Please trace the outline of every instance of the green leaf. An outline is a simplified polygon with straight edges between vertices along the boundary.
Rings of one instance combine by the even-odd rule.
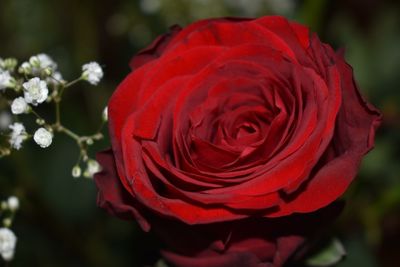
[[[306,265],[312,267],[324,267],[333,266],[342,260],[346,254],[344,247],[340,241],[340,240],[336,238],[332,238],[327,244],[327,245],[322,247],[315,253],[309,257],[306,261]]]

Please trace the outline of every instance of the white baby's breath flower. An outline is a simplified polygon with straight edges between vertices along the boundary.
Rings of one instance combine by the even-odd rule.
[[[52,133],[46,129],[42,127],[37,130],[36,131],[34,134],[34,140],[40,147],[45,148],[49,147],[51,145],[53,137]]]
[[[85,177],[89,178],[93,177],[93,175],[102,170],[99,164],[96,160],[91,159],[87,161],[87,165],[84,174]]]
[[[13,260],[12,259],[14,255],[17,238],[13,232],[10,229],[2,227],[4,228],[0,228],[0,253],[4,260],[7,261]]]
[[[83,70],[82,77],[83,79],[94,85],[96,85],[99,83],[103,76],[103,71],[100,65],[96,62],[89,62],[91,63],[84,64],[82,67],[82,72]]]
[[[53,72],[57,69],[57,65],[49,55],[42,53],[31,57],[29,60],[29,64],[31,65],[33,74],[38,74],[43,70],[47,69],[52,72]]]
[[[24,97],[26,102],[31,104],[35,106],[43,102],[47,99],[48,95],[48,90],[46,82],[39,79],[39,78],[36,77],[31,79],[23,84],[24,92]]]
[[[18,210],[19,206],[19,199],[15,196],[10,196],[7,201],[7,205],[8,207],[11,211],[15,211]]]
[[[24,98],[23,97],[19,97],[15,99],[14,99],[11,105],[11,109],[12,113],[16,115],[24,113],[28,111],[29,107]]]
[[[54,70],[57,68],[57,65],[51,57],[46,54],[42,53],[40,54],[37,55],[37,56],[40,62],[40,67],[44,69],[45,68],[50,68]]]
[[[9,141],[11,145],[14,149],[19,150],[22,146],[23,141],[27,138],[27,134],[24,125],[21,123],[16,122],[8,126],[12,130],[11,135]]]
[[[15,80],[10,74],[8,71],[0,71],[0,91],[3,90],[7,88],[11,88],[15,86]]]

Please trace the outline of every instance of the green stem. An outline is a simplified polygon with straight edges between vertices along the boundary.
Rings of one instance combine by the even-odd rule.
[[[78,78],[66,84],[63,88],[67,88],[77,83],[82,80],[84,79],[81,77]]]
[[[75,140],[80,150],[80,155],[79,157],[84,159],[85,160],[88,158],[87,153],[86,140],[92,137],[84,136],[80,136],[75,133],[69,129],[60,124],[55,124],[57,125],[53,125],[54,130],[58,132],[63,133],[68,136]],[[78,163],[80,160],[79,158]]]
[[[59,125],[61,124],[60,111],[60,100],[55,100],[56,117],[56,124]]]
[[[101,123],[98,129],[97,130],[95,135],[101,132],[102,131],[104,126],[105,126],[105,122],[103,118],[101,122]]]
[[[45,120],[35,111],[34,111],[31,107],[30,112],[35,115],[38,119],[43,120],[45,123]]]
[[[56,124],[54,127],[56,131],[61,132],[65,134],[73,139],[79,144],[81,143],[81,137],[70,130],[59,124]]]
[[[64,83],[62,81],[55,78],[53,77],[55,76],[50,76],[50,78],[60,84]]]

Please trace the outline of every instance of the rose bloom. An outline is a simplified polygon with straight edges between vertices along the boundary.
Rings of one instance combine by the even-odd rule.
[[[295,258],[294,254],[316,230],[332,220],[340,212],[335,201],[343,194],[356,175],[363,156],[373,147],[375,131],[381,120],[381,114],[361,97],[353,77],[352,69],[338,53],[303,26],[276,15],[257,19],[226,18],[202,20],[182,29],[177,26],[172,27],[170,33],[159,37],[151,45],[134,56],[131,62],[132,71],[115,91],[108,105],[112,149],[97,156],[104,170],[95,177],[99,191],[98,204],[112,214],[125,218],[135,218],[146,232],[153,228],[167,245],[163,255],[172,265],[180,267],[262,267],[278,267]]]

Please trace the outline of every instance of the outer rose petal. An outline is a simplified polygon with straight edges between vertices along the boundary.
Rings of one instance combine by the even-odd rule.
[[[200,258],[187,257],[176,254],[166,251],[162,253],[166,260],[174,263],[178,267],[244,267],[242,266],[251,267],[270,267],[274,266],[270,263],[262,263],[254,254],[247,252],[237,252],[229,253],[221,255],[216,255]]]
[[[233,24],[247,21],[251,21],[253,19],[243,18],[237,18],[225,17],[227,18],[223,18],[207,19],[201,20],[189,25],[183,29],[182,30],[169,44],[168,49],[166,49],[165,53],[169,53],[171,49],[175,48],[176,45],[180,43],[184,43],[189,37],[191,35],[194,33],[202,31],[205,27],[207,27],[211,24],[217,23],[220,22],[229,22]]]
[[[99,207],[103,208],[112,215],[125,219],[136,219],[143,229],[143,230],[147,231],[150,229],[150,225],[138,211],[136,202],[134,202],[132,197],[123,187],[118,177],[113,154],[111,149],[97,153],[97,159],[102,167],[102,171],[96,174],[94,178],[98,191],[98,196],[97,203]]]
[[[194,226],[190,226],[169,220],[152,218],[153,229],[166,243],[168,250],[162,251],[163,256],[176,267],[267,267],[280,267],[287,262],[304,243],[305,239],[312,237],[328,223],[335,219],[340,213],[343,207],[343,202],[338,202],[317,212],[305,215],[298,215],[276,219],[267,219],[259,218],[242,220],[233,222]]]
[[[375,133],[381,122],[382,116],[378,110],[363,99],[354,80],[352,69],[342,58],[338,56],[338,67],[342,77],[343,99],[341,109],[336,120],[335,132],[330,147],[327,148],[328,159],[323,158],[315,168],[314,175],[303,189],[298,192],[293,196],[289,196],[286,204],[282,204],[280,210],[269,215],[272,217],[278,217],[293,213],[293,211],[305,213],[314,211],[331,203],[344,193],[357,174],[361,161],[364,155],[373,148]]]
[[[160,36],[153,41],[148,47],[142,50],[134,56],[132,58],[130,62],[130,67],[134,70],[140,67],[149,62],[158,58],[166,52],[167,48],[170,48],[184,39],[190,34],[195,31],[212,22],[222,22],[224,21],[233,23],[234,22],[240,22],[250,20],[245,18],[233,18],[225,17],[227,18],[213,19],[207,19],[199,21],[183,29],[179,25],[175,25],[170,28],[170,32]]]
[[[161,55],[162,55],[166,47],[172,38],[178,34],[181,30],[181,26],[175,25],[170,28],[170,32],[166,34],[159,36],[155,41],[154,39],[153,43],[146,48],[142,50],[131,59],[130,65],[132,69],[132,71],[151,61],[157,58]]]

